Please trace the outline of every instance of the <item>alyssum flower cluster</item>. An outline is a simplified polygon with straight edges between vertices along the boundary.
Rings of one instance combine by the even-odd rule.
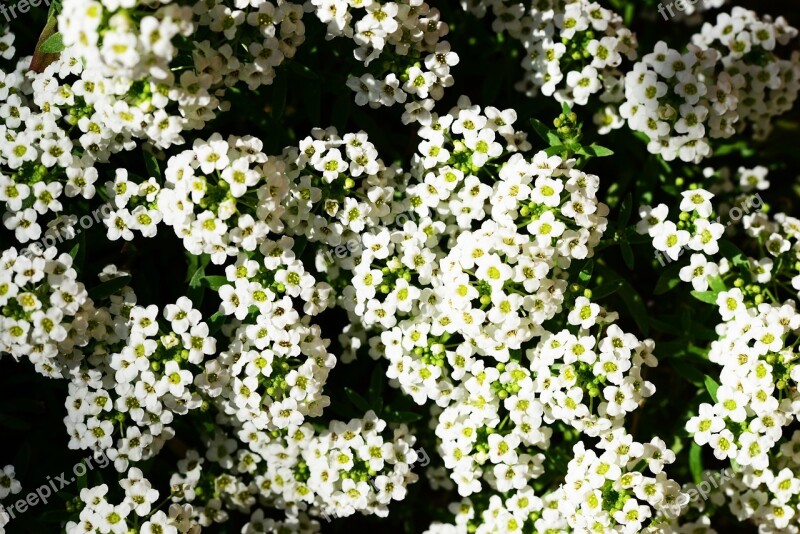
[[[656,399],[660,349],[637,320],[629,283],[622,277],[602,293],[593,282],[593,268],[608,279],[609,247],[632,242],[611,176],[591,174],[585,165],[602,147],[577,145],[577,115],[566,108],[541,151],[519,112],[461,96],[450,109],[441,101],[458,81],[453,73],[470,57],[445,40],[452,30],[436,6],[420,0],[196,1],[65,0],[54,15],[64,50],[38,73],[9,32],[0,37],[0,209],[8,242],[0,246],[0,353],[50,379],[66,381],[63,427],[69,448],[109,458],[118,480],[80,489],[66,532],[189,533],[244,518],[240,532],[319,532],[325,521],[362,514],[384,518],[421,485],[446,494],[447,511],[423,526],[427,533],[652,532],[709,528],[706,507],[725,505],[737,519],[757,521],[765,532],[798,530],[800,495],[800,431],[789,428],[800,416],[796,347],[800,341],[800,221],[789,214],[754,209],[728,230],[715,215],[769,189],[767,167],[709,170],[676,193],[674,201],[643,204],[636,230],[672,261],[686,248],[692,254],[676,276],[720,315],[703,357],[718,373],[708,379],[710,398],[691,405],[681,422],[700,452],[743,468],[721,484],[709,503],[692,501],[674,473],[681,468],[673,435],[641,432],[640,422]],[[589,0],[544,0],[531,4],[465,1],[462,7],[481,17],[492,11],[492,32],[508,34],[522,44],[524,79],[517,88],[593,114],[599,134],[628,129],[649,139],[635,147],[678,165],[711,156],[719,141],[765,137],[798,97],[800,53],[782,54],[798,32],[787,23],[734,6],[676,48],[663,41],[644,51],[620,14]],[[271,150],[267,130],[230,132],[221,119],[244,100],[260,98],[291,71],[320,82],[299,58],[328,51],[302,46],[315,39],[329,41],[347,70],[338,82],[356,114],[393,113],[411,155],[390,157],[370,128],[306,126],[281,150]],[[142,274],[125,260],[133,244],[168,241],[194,267],[180,296],[150,303]],[[340,407],[337,375],[369,368],[410,411],[362,399],[353,383],[343,390],[356,409]],[[102,239],[120,258],[86,254],[87,243],[55,243],[47,235],[77,236],[77,223],[101,201]],[[0,500],[20,489],[11,465],[0,474]],[[726,234],[749,245],[735,256],[722,249]],[[627,308],[616,309],[603,299],[624,286]],[[132,155],[145,160],[144,172],[126,163]],[[415,472],[424,445],[432,455]],[[147,472],[158,461],[169,472]]]

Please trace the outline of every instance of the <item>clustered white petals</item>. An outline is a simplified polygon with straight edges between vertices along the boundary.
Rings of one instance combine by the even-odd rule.
[[[798,34],[781,16],[774,21],[768,17],[759,19],[754,12],[735,6],[730,14],[720,13],[715,24],[705,23],[700,33],[695,35],[685,52],[673,49],[662,41],[626,74],[624,87],[625,101],[619,108],[619,114],[633,130],[646,134],[649,139],[648,150],[670,161],[678,158],[683,161],[697,163],[711,154],[711,140],[728,138],[750,127],[756,139],[765,139],[771,130],[771,119],[791,109],[800,89],[800,55],[795,51],[788,60],[778,56],[778,47],[786,44]]]

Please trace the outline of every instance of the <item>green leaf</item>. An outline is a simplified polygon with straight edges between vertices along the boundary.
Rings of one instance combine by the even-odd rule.
[[[631,246],[626,240],[620,243],[623,260],[627,267],[632,270],[634,269],[634,254]]]
[[[30,421],[28,421],[20,417],[10,416],[11,415],[0,414],[0,425],[7,428],[18,430],[29,430],[31,427]]]
[[[722,239],[718,243],[721,255],[732,262],[736,257],[745,257],[744,253],[735,245],[730,241],[726,239]]]
[[[564,145],[563,144],[559,144],[559,145],[552,146],[546,149],[545,148],[545,153],[549,156],[557,155],[566,152],[568,148]]]
[[[217,292],[222,286],[230,283],[225,276],[204,276],[202,279],[208,287]]]
[[[591,280],[594,264],[593,260],[589,259],[584,265],[579,273],[579,280],[586,286]]]
[[[195,308],[199,308],[202,303],[204,294],[203,279],[205,276],[205,268],[211,258],[206,254],[198,256],[193,255],[187,252],[188,264],[188,284],[189,288],[185,294],[192,302]]]
[[[51,0],[48,12],[48,18],[56,18],[56,15],[61,12],[62,4],[62,0]]]
[[[700,387],[703,383],[704,377],[703,373],[690,363],[683,359],[672,359],[669,364],[678,374],[694,385]]]
[[[631,192],[627,194],[621,206],[619,219],[618,223],[618,227],[622,229],[626,227],[630,219],[632,213],[633,203]]]
[[[406,411],[397,411],[389,413],[386,419],[390,422],[399,423],[412,423],[422,419],[422,414],[414,412]]]
[[[358,393],[349,387],[345,387],[344,392],[347,397],[354,406],[360,410],[365,413],[371,409],[370,405],[366,399]]]
[[[711,377],[705,374],[704,382],[706,389],[709,393],[712,399],[716,403],[717,401],[717,391],[720,385]]]
[[[319,81],[320,75],[315,72],[310,68],[295,61],[291,61],[283,64],[293,73],[301,77],[309,80]]]
[[[131,276],[121,276],[102,283],[88,291],[89,296],[95,301],[98,301],[104,299],[117,292],[126,286],[131,279]]]
[[[667,267],[664,270],[657,281],[654,290],[654,295],[660,295],[666,293],[681,283],[679,276],[679,273],[681,266],[677,264],[672,264]]]
[[[383,409],[383,392],[385,377],[382,364],[381,363],[377,363],[372,372],[369,391],[370,403],[377,414],[380,415]]]
[[[616,280],[605,284],[603,284],[593,289],[592,290],[592,300],[595,301],[602,299],[611,295],[617,292],[621,288],[622,284],[622,280]]]
[[[45,53],[53,54],[62,52],[65,48],[63,41],[63,37],[60,32],[56,32],[51,35],[39,46],[38,51]]]
[[[721,277],[717,275],[709,279],[709,284],[711,288],[715,293],[719,293],[727,290],[727,288]]]
[[[194,273],[189,282],[189,287],[194,288],[200,287],[202,283],[203,278],[205,277],[204,272],[204,266],[201,266],[195,270]]]
[[[273,91],[272,108],[271,113],[273,118],[277,121],[281,120],[285,110],[288,91],[288,77],[284,75],[277,75],[273,84]]]
[[[562,102],[562,110],[563,114],[568,115],[572,112],[571,108],[569,106],[566,102]]]
[[[145,163],[146,168],[148,173],[148,178],[151,177],[161,179],[162,176],[158,162],[155,155],[151,152],[143,149],[143,155]]]
[[[633,318],[639,328],[645,336],[649,335],[649,330],[648,315],[646,307],[640,295],[638,294],[630,283],[623,279],[621,280],[620,295]]]
[[[530,121],[531,126],[540,138],[549,143],[549,137],[550,129],[546,126],[540,120],[533,118]]]
[[[79,476],[77,481],[78,483],[78,488],[82,490],[88,487],[88,475],[89,469],[84,469],[83,474]]]
[[[613,151],[605,147],[594,144],[591,145],[582,147],[579,152],[580,153],[588,156],[595,157],[605,157],[613,155],[614,153]]]
[[[711,304],[716,304],[717,293],[714,291],[692,291],[691,294],[693,297],[703,302]]]
[[[209,318],[207,322],[209,326],[209,331],[212,335],[218,333],[225,321],[226,317],[221,311],[217,311]]]
[[[77,238],[78,242],[69,254],[73,257],[73,267],[78,273],[82,273],[85,264],[87,247],[87,232],[81,232]]]
[[[689,466],[695,485],[700,484],[702,480],[703,467],[702,458],[702,448],[697,443],[693,441],[690,447],[689,456]]]

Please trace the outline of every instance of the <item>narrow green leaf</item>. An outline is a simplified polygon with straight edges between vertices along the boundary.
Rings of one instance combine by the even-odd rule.
[[[545,141],[549,143],[548,135],[551,130],[540,121],[538,119],[532,118],[530,121],[530,123],[537,135]]]
[[[641,297],[627,280],[621,280],[620,295],[633,318],[639,328],[645,336],[649,335],[649,330],[648,315],[646,307]]]
[[[703,467],[702,458],[702,448],[697,443],[693,441],[690,447],[689,456],[689,464],[691,473],[695,484],[700,484],[702,480]]]
[[[344,392],[347,397],[354,406],[360,410],[365,413],[371,409],[370,405],[366,399],[358,393],[349,387],[345,387]]]
[[[204,276],[202,279],[208,287],[217,292],[222,286],[230,283],[225,276]]]
[[[592,290],[592,300],[595,301],[602,299],[611,295],[617,292],[621,288],[622,284],[622,280],[616,280],[605,284],[603,284],[593,289]]]
[[[370,403],[377,414],[380,415],[383,409],[383,391],[385,380],[385,376],[382,364],[381,363],[377,363],[372,372],[369,391]]]
[[[116,293],[127,285],[131,278],[130,276],[121,276],[102,283],[88,291],[89,296],[95,301],[98,301],[108,297],[111,295]]]
[[[679,359],[671,359],[669,363],[670,367],[678,373],[682,377],[694,385],[700,387],[703,383],[704,377],[703,373],[690,363],[683,359]]]
[[[634,270],[634,254],[631,246],[628,242],[624,241],[621,244],[621,249],[623,260],[628,268],[628,269]]]
[[[628,193],[622,203],[620,210],[620,215],[618,223],[618,227],[623,230],[627,225],[630,219],[632,212],[633,202],[631,193]]]
[[[691,294],[693,297],[703,302],[711,304],[716,304],[717,293],[713,291],[692,291]]]
[[[272,118],[279,122],[282,118],[285,110],[288,91],[288,76],[279,74],[273,83]]]
[[[148,178],[152,177],[160,179],[162,177],[159,165],[155,155],[151,152],[143,149],[143,155],[145,163],[146,168],[148,173]]]
[[[679,276],[679,272],[682,267],[678,264],[671,264],[665,268],[658,279],[654,288],[654,295],[660,295],[666,293],[681,283]]]
[[[204,293],[203,279],[205,276],[205,268],[210,260],[208,255],[195,256],[187,253],[189,260],[189,269],[190,277],[188,281],[188,288],[186,295],[192,302],[195,307],[199,308],[203,301]]]
[[[744,253],[735,245],[730,241],[726,239],[721,239],[718,243],[720,251],[723,257],[731,261],[738,256],[744,257]]]
[[[549,156],[557,155],[563,153],[567,151],[567,147],[565,145],[561,144],[559,145],[552,146],[546,149],[545,148],[545,153]]]
[[[194,272],[189,282],[189,287],[195,288],[201,286],[202,281],[205,277],[204,271],[206,266],[200,265]]]
[[[705,386],[711,397],[714,402],[717,402],[717,391],[720,385],[711,377],[705,374],[704,381]]]
[[[221,311],[217,311],[211,316],[207,322],[209,326],[209,331],[212,335],[218,333],[225,321],[226,317]]]
[[[613,155],[614,153],[613,151],[605,147],[594,144],[591,145],[582,147],[581,149],[581,153],[589,156],[596,157],[605,157]]]
[[[390,413],[387,417],[387,420],[391,422],[398,423],[406,423],[406,424],[418,421],[422,418],[422,414],[414,412],[406,411],[398,411]]]

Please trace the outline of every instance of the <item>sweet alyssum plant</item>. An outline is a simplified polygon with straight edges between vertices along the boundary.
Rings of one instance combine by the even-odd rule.
[[[0,474],[0,533],[17,528],[74,533],[316,532],[375,527],[426,533],[605,532],[724,532],[747,527],[765,532],[797,532],[800,527],[800,404],[796,347],[800,341],[800,219],[793,217],[800,54],[792,21],[717,1],[701,3],[666,24],[652,2],[568,0],[435,2],[358,0],[162,2],[67,0],[0,27],[0,363],[10,386],[0,405],[0,420],[20,452]],[[63,499],[27,512],[16,501],[74,463],[78,453],[109,461],[61,487]],[[32,384],[26,392],[13,389],[13,380]]]

